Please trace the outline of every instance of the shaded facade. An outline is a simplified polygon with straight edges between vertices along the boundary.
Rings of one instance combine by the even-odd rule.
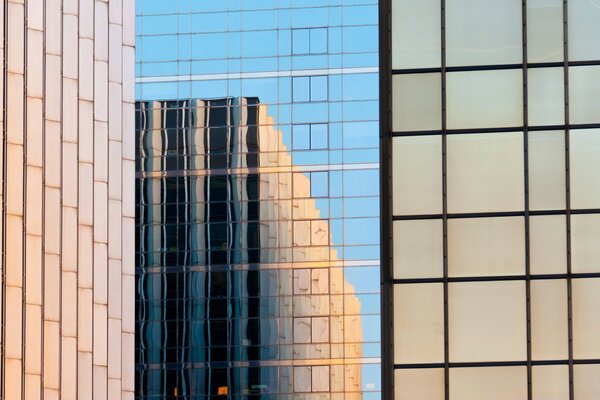
[[[3,27],[0,31],[2,82],[2,130],[0,204],[1,284],[0,399],[131,399],[134,394],[134,172],[134,20],[134,1],[64,1],[8,0],[0,5]]]
[[[361,376],[362,334],[359,299],[343,274],[343,263],[332,246],[328,220],[322,216],[311,193],[310,178],[301,172],[294,172],[290,156],[265,107],[255,98],[225,98],[221,99],[138,103],[138,151],[137,308],[137,393],[139,398],[167,397],[200,398],[215,396],[270,398],[362,398]]]
[[[382,175],[384,315],[386,326],[384,380],[388,398],[465,400],[486,398],[535,399],[590,399],[599,397],[600,349],[597,339],[600,334],[600,255],[597,244],[600,237],[600,167],[597,155],[600,144],[600,48],[595,38],[600,32],[600,11],[594,1],[552,1],[391,0],[381,4],[382,125]]]

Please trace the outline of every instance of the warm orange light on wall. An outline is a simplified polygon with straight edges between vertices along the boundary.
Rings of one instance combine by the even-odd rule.
[[[218,388],[218,395],[228,395],[228,388],[227,386],[223,386]]]

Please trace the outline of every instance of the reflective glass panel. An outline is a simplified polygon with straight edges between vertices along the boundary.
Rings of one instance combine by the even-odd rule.
[[[535,360],[555,360],[568,358],[568,345],[569,341],[568,332],[568,308],[567,281],[562,280],[535,280],[531,281],[531,326],[532,358]]]
[[[564,68],[532,68],[528,70],[528,123],[530,126],[547,125],[559,125],[564,124],[564,111],[565,107],[564,88]]]
[[[519,400],[527,400],[527,369],[523,366],[517,366],[515,367],[485,367],[463,368],[450,368],[450,400],[479,400],[489,398]]]
[[[394,381],[395,393],[395,399],[400,400],[444,400],[444,370],[439,368],[434,369],[399,369],[394,371],[395,383]]]
[[[571,267],[573,273],[595,273],[600,272],[600,238],[600,214],[584,214],[580,215],[571,215]]]
[[[534,63],[543,62],[562,61],[563,57],[563,2],[560,0],[527,0],[527,40],[528,62]]]
[[[600,178],[600,159],[598,156],[600,149],[600,129],[593,130],[572,130],[570,133],[570,171],[571,193],[571,207],[578,209],[588,209],[600,207],[600,187],[597,183]]]
[[[569,397],[569,367],[566,365],[540,365],[532,367],[532,400],[561,400]]]
[[[549,216],[530,216],[529,225],[530,257],[530,270],[531,274],[562,274],[566,273],[567,254],[566,229],[566,219],[564,215]]]
[[[600,59],[600,42],[596,40],[590,40],[591,38],[600,37],[600,8],[596,0],[571,0],[568,5],[568,35],[569,41],[568,45],[569,53],[568,55],[569,61],[575,61],[596,60]]]
[[[408,131],[431,130],[441,129],[441,110],[442,106],[441,99],[441,74],[435,73],[433,74],[408,74],[396,75],[392,77],[393,93],[393,114],[392,118],[394,131]]]
[[[600,66],[579,66],[575,67],[569,67],[569,100],[570,124],[579,124],[600,123],[600,114],[598,110],[600,107]]]
[[[529,204],[531,210],[561,209],[565,207],[566,198],[565,155],[565,136],[564,131],[531,131],[528,133],[529,179]]]
[[[587,279],[573,279],[572,284],[573,332],[573,349],[574,359],[596,359],[600,358],[600,344],[597,333],[600,329],[600,313],[597,312],[600,307],[600,278],[589,278]]]
[[[394,256],[394,278],[398,279],[409,278],[426,278],[441,277],[443,274],[443,228],[441,220],[406,220],[406,221],[393,221],[393,238],[394,244],[393,248]]]

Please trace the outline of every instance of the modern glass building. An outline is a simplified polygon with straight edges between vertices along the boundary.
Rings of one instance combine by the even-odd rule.
[[[384,309],[384,383],[386,398],[442,400],[499,399],[591,399],[600,397],[600,246],[600,163],[600,45],[600,8],[597,2],[584,0],[420,0],[388,0],[381,3],[382,182]]]
[[[140,0],[137,8],[136,107],[137,182],[136,269],[136,395],[138,399],[169,398],[199,399],[212,397],[235,398],[369,399],[381,397],[380,371],[379,166],[378,37],[377,2],[373,0],[162,1]]]

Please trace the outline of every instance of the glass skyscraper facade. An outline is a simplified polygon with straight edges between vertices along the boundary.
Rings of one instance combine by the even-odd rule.
[[[211,397],[236,398],[373,399],[381,397],[380,371],[379,168],[378,17],[377,0],[160,1],[142,0],[137,3],[136,64],[136,194],[136,397],[141,399],[168,398],[198,399]]]
[[[441,400],[501,399],[524,400],[558,399],[585,400],[600,397],[600,246],[600,166],[598,162],[600,146],[600,8],[597,1],[579,0],[390,0],[381,3],[382,194],[385,345],[384,358],[385,398]]]

